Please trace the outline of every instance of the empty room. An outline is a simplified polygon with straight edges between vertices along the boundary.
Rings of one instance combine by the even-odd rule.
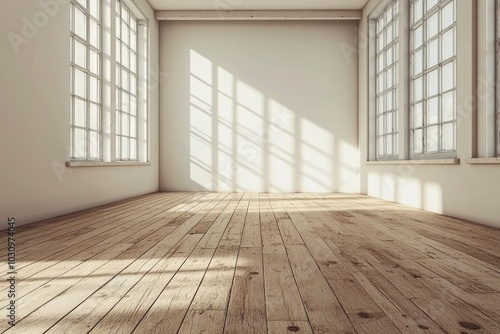
[[[500,0],[21,0],[0,3],[0,62],[1,66],[0,161],[0,333],[127,333],[372,334],[412,333],[500,334]]]

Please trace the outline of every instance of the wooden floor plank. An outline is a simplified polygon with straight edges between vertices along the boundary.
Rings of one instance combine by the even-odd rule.
[[[0,332],[11,333],[266,333],[462,333],[500,333],[500,230],[357,194],[319,193],[194,193],[181,192],[150,194],[116,202],[20,227],[16,236],[18,243],[16,304],[18,312],[17,324],[13,328],[5,321],[0,323]],[[0,294],[7,295],[8,284],[0,284]],[[9,301],[0,298],[0,307],[5,308]],[[5,234],[0,236],[0,242],[7,242]]]

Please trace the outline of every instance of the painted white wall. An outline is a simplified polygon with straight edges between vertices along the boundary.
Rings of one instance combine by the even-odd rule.
[[[167,191],[192,191],[199,190],[222,191],[328,191],[359,192],[359,156],[357,138],[357,59],[346,58],[340,45],[356,41],[356,22],[213,22],[160,22],[160,70],[166,74],[160,85],[160,166],[160,189]]]
[[[399,166],[377,165],[365,165],[368,153],[368,75],[367,17],[379,2],[378,0],[371,0],[363,11],[363,19],[360,23],[359,56],[359,134],[361,161],[361,193],[448,215],[459,217],[494,226],[500,227],[500,210],[498,204],[500,196],[500,165],[470,165],[465,163],[466,159],[475,156],[476,147],[475,122],[476,116],[474,110],[467,107],[472,100],[480,98],[476,95],[475,82],[477,74],[475,67],[476,48],[472,47],[475,36],[475,1],[457,1],[457,34],[461,37],[457,39],[457,104],[458,108],[457,145],[457,156],[462,162],[458,165],[411,165]]]
[[[149,18],[151,75],[150,88],[151,146],[151,166],[124,167],[63,167],[68,159],[70,141],[69,96],[69,9],[67,0],[24,0],[3,2],[0,14],[0,74],[0,99],[1,103],[0,120],[0,226],[6,226],[7,217],[14,216],[19,225],[158,190],[158,82],[158,25],[154,18],[154,13],[146,0],[136,0],[137,4]],[[11,32],[27,37],[25,43],[18,45],[17,53],[6,36]],[[26,21],[35,24],[35,31],[23,30]]]

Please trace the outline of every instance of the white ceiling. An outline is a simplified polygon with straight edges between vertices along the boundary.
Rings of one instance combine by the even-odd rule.
[[[369,0],[148,0],[155,10],[358,10],[363,8]]]

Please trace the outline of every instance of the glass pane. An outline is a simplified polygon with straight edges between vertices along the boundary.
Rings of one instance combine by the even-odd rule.
[[[422,17],[423,10],[422,9],[423,0],[418,0],[413,3],[413,23],[414,23],[421,19]]]
[[[121,96],[121,110],[126,113],[129,113],[129,96],[126,92],[122,91]]]
[[[130,37],[130,46],[132,50],[137,51],[137,37],[135,32],[131,32]]]
[[[380,93],[385,90],[385,72],[383,72],[379,74],[378,75],[377,92]]]
[[[129,76],[128,72],[123,69],[121,71],[121,87],[124,89],[129,90]]]
[[[384,124],[385,116],[383,115],[377,117],[377,135],[379,136],[384,134],[385,132],[385,122]]]
[[[137,73],[137,59],[136,55],[132,52],[130,54],[130,68],[131,72],[136,73]]]
[[[74,133],[74,147],[73,156],[76,158],[85,158],[86,154],[84,153],[86,152],[85,147],[86,140],[85,137],[86,131],[82,129],[75,128],[73,129]]]
[[[121,160],[121,138],[122,137],[118,136],[115,138],[117,139],[116,142],[116,146],[115,144],[116,150],[116,158],[119,160]]]
[[[137,140],[133,139],[131,139],[130,142],[130,160],[137,160]]]
[[[94,130],[99,130],[99,106],[93,103],[90,103],[90,128]]]
[[[136,94],[137,90],[136,83],[137,79],[136,81],[136,76],[132,74],[130,76],[130,91],[132,94]]]
[[[99,49],[99,37],[100,35],[99,31],[100,29],[98,24],[92,19],[90,21],[90,44],[94,47],[98,49]]]
[[[444,7],[441,11],[441,21],[442,25],[441,25],[443,30],[453,24],[455,20],[454,17],[454,5],[453,1],[452,1]]]
[[[427,93],[426,97],[430,97],[438,94],[438,69],[435,69],[427,74]]]
[[[442,60],[445,60],[450,58],[454,56],[455,55],[454,44],[454,28],[442,35],[441,43],[442,53]]]
[[[122,42],[124,42],[127,46],[129,43],[129,29],[127,25],[123,22],[122,23],[121,30],[122,28],[121,34],[121,38]]]
[[[86,73],[83,72],[77,69],[74,69],[74,74],[75,72],[74,79],[75,83],[74,90],[74,94],[83,98],[86,98]]]
[[[121,140],[121,158],[124,160],[128,159],[129,157],[128,147],[129,141],[128,137],[122,137]]]
[[[129,13],[125,7],[126,6],[122,6],[122,10],[121,13],[123,21],[127,22],[128,24],[129,18]]]
[[[85,9],[87,6],[87,0],[77,0],[78,4],[79,2]]]
[[[83,44],[76,40],[73,42],[75,43],[74,54],[75,60],[74,58],[74,63],[84,68],[86,68],[86,61],[87,47]]]
[[[90,50],[90,68],[89,68],[92,73],[99,75],[99,55],[96,51]]]
[[[122,113],[121,122],[121,134],[127,136],[129,135],[129,115],[125,113]]]
[[[451,150],[455,149],[454,136],[455,131],[454,128],[454,123],[447,123],[449,124],[444,124],[442,128],[442,149],[445,150]]]
[[[423,117],[422,119],[423,111],[423,103],[422,102],[415,104],[413,110],[413,128],[422,127],[423,123]]]
[[[99,103],[100,101],[100,93],[99,95],[100,89],[100,83],[98,79],[94,77],[90,76],[90,100],[94,102]]]
[[[438,130],[439,126],[430,126],[432,127],[427,127],[426,132],[426,152],[437,152],[438,150]]]
[[[90,134],[90,142],[89,144],[90,158],[99,158],[99,152],[100,142],[99,133],[97,132],[91,131]]]
[[[438,96],[427,101],[427,124],[435,124],[439,122],[439,102],[438,104],[439,99]]]
[[[121,70],[120,66],[117,65],[116,68],[116,83],[117,87],[121,87]]]
[[[427,45],[427,69],[432,67],[438,64],[438,59],[439,54],[438,47],[438,40],[436,39]]]
[[[420,74],[422,72],[423,68],[423,50],[419,50],[414,54],[413,63],[413,74],[416,75]]]
[[[392,67],[388,69],[387,70],[386,74],[387,78],[387,87],[389,88],[393,86],[393,69]]]
[[[443,122],[451,121],[455,119],[455,111],[454,92],[452,91],[447,93],[443,94],[442,99],[442,112]]]
[[[78,8],[74,7],[74,20],[75,28],[74,26],[75,32],[74,30],[75,34],[86,40],[87,39],[86,32],[86,14],[80,10]]]
[[[134,116],[130,117],[130,136],[134,138],[138,137],[137,136],[137,124],[136,117],[132,117]]]
[[[436,35],[438,32],[438,13],[436,13],[434,14],[426,20],[427,35],[427,39],[429,39]]]
[[[390,66],[393,62],[393,58],[394,48],[393,46],[386,51],[386,55],[387,59],[386,66]]]
[[[441,77],[442,85],[442,91],[446,91],[450,90],[454,88],[454,62],[451,62],[442,67],[442,73]]]
[[[121,56],[121,64],[127,68],[129,67],[129,50],[124,43],[123,45],[122,43]]]
[[[380,114],[384,112],[385,111],[384,96],[382,95],[377,98],[377,113]]]
[[[420,47],[422,45],[423,41],[423,26],[421,25],[413,31],[413,44],[414,42],[413,48],[416,49]]]
[[[387,114],[386,119],[386,133],[390,133],[393,132],[393,113],[391,112]]]
[[[89,3],[90,14],[94,17],[94,18],[99,19],[99,1],[97,0],[90,0]]]
[[[85,127],[86,111],[86,102],[77,98],[74,98],[74,114],[73,125],[78,126]]]
[[[422,143],[422,130],[420,129],[416,130],[414,130],[413,137],[413,152],[416,153],[421,153],[423,152]]]
[[[387,27],[386,32],[386,39],[388,44],[392,41],[394,40],[393,31],[393,25],[392,23]]]
[[[419,77],[413,81],[413,101],[416,102],[422,99],[423,88],[422,81],[422,77]]]
[[[384,60],[385,52],[382,52],[378,57],[378,72],[380,72],[383,68],[384,70],[385,65],[384,64]]]
[[[116,48],[115,52],[116,56],[115,55],[116,59],[116,62],[121,63],[121,44],[119,40],[117,38],[116,43]]]
[[[388,135],[386,139],[386,154],[388,155],[392,155],[394,154],[393,149],[393,137],[392,135]]]
[[[121,112],[117,112],[116,115],[116,126],[115,124],[116,133],[117,135],[121,135]],[[119,140],[117,140],[117,145],[119,145]]]
[[[137,31],[137,20],[131,13],[130,18],[130,25],[133,31]]]
[[[130,111],[129,109],[130,114],[135,115],[137,115],[137,101],[135,97],[134,96],[130,96]]]
[[[378,144],[377,149],[379,157],[380,156],[384,156],[385,154],[385,138],[386,137],[382,136],[378,138]]]
[[[392,91],[388,91],[386,95],[386,110],[392,110],[394,108],[393,99],[393,93]]]

